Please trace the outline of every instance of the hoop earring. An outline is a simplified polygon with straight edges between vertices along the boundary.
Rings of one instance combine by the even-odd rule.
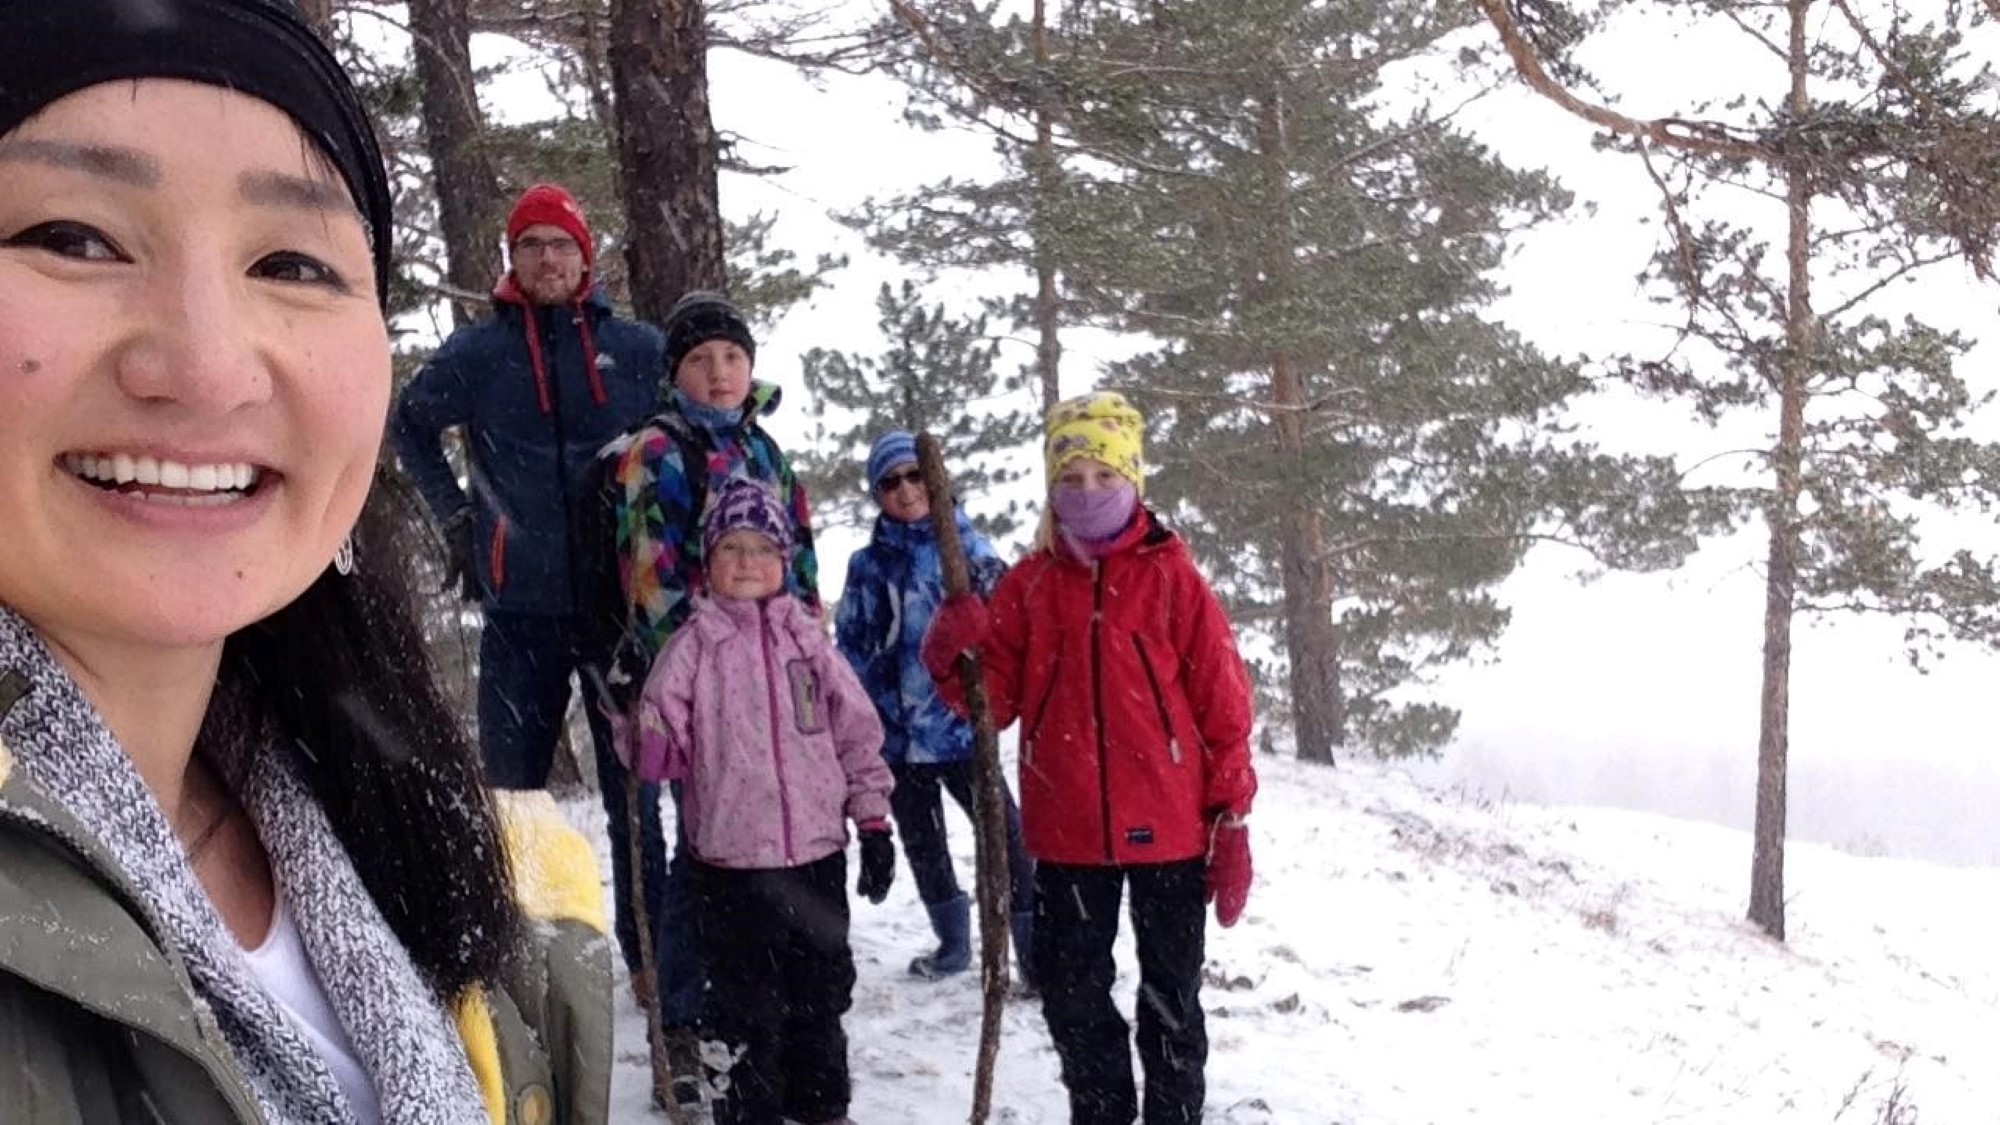
[[[343,577],[350,576],[354,573],[356,566],[352,535],[344,538],[333,556],[332,564],[335,571]]]

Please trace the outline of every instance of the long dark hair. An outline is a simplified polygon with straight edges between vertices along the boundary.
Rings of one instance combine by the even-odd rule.
[[[433,989],[449,999],[473,983],[495,979],[519,932],[519,917],[493,811],[478,759],[436,676],[424,638],[411,577],[428,526],[408,487],[392,472],[380,468],[352,538],[356,565],[351,576],[329,570],[285,609],[232,635],[226,643],[218,699],[232,696],[274,720],[283,739],[301,753],[305,777],[372,898]]]

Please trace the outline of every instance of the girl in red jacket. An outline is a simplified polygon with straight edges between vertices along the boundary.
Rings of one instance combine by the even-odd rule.
[[[923,639],[922,656],[948,702],[963,707],[954,666],[959,653],[978,652],[997,727],[1020,719],[1020,803],[1027,848],[1037,861],[1033,964],[1076,1125],[1129,1125],[1142,1110],[1132,1075],[1127,1023],[1111,999],[1120,902],[1128,883],[1140,970],[1137,1039],[1145,1081],[1143,1120],[1148,1125],[1201,1121],[1207,1041],[1199,997],[1204,951],[1204,902],[1213,902],[1219,923],[1233,925],[1246,903],[1251,867],[1245,820],[1257,785],[1248,749],[1252,693],[1226,617],[1183,543],[1141,503],[1143,420],[1121,395],[1100,392],[1057,404],[1045,422],[1049,502],[1035,551],[1004,575],[988,606],[969,596],[946,601]]]

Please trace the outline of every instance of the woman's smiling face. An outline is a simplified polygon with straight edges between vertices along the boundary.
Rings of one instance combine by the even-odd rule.
[[[60,645],[208,646],[291,602],[321,575],[358,515],[375,467],[390,395],[390,346],[375,294],[369,239],[346,188],[284,112],[246,95],[184,81],[150,79],[102,84],[58,100],[0,140],[0,597]]]

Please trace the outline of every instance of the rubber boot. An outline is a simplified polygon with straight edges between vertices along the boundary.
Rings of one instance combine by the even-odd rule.
[[[1023,998],[1032,998],[1038,995],[1038,988],[1033,973],[1034,911],[1018,911],[1011,915],[1009,924],[1018,977],[1017,995]]]
[[[909,967],[910,975],[929,980],[935,980],[967,971],[971,964],[970,932],[971,928],[971,900],[963,893],[951,899],[925,906],[940,944],[936,951],[914,958]]]

